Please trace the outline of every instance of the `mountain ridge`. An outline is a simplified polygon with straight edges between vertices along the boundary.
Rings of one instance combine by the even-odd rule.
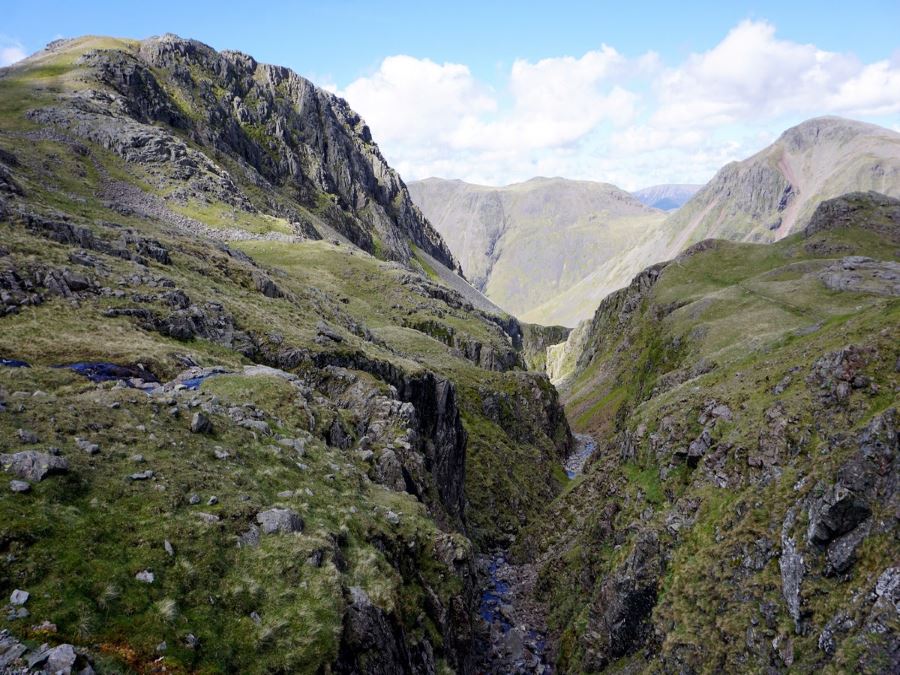
[[[579,282],[598,261],[610,260],[623,248],[641,241],[647,226],[662,221],[662,213],[640,203],[628,193],[609,183],[537,177],[527,181],[497,188],[435,178],[409,182],[410,194],[460,257],[463,268],[474,285],[507,311],[531,323],[574,323],[571,309],[553,310],[554,298]],[[530,270],[528,276],[521,276],[524,269]],[[551,308],[547,311],[538,311],[544,305]]]

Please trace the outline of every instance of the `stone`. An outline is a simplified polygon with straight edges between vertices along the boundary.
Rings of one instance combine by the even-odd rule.
[[[870,532],[870,520],[866,522],[834,540],[828,546],[826,557],[826,567],[825,572],[826,576],[845,573],[853,565],[856,550]]]
[[[147,570],[143,570],[135,575],[135,579],[141,582],[145,583],[150,584],[154,583],[155,579],[155,575],[151,571]]]
[[[388,510],[385,516],[386,520],[390,523],[394,525],[398,524],[400,522],[400,518],[398,514],[390,510]]]
[[[47,655],[45,666],[45,670],[56,675],[69,675],[72,671],[77,659],[77,655],[72,644],[62,644],[51,649]]]
[[[165,552],[170,556],[174,556],[175,552],[173,546],[170,541],[166,539],[163,544]]]
[[[153,470],[146,470],[142,472],[137,472],[132,474],[128,476],[128,479],[132,481],[143,481],[148,480],[153,478],[155,474]]]
[[[189,496],[188,500],[189,504],[194,505],[200,504],[201,498],[198,494],[194,493]]]
[[[295,438],[283,438],[278,440],[279,445],[294,450],[301,458],[305,453],[305,442],[303,439]]]
[[[339,343],[343,341],[343,337],[324,322],[320,320],[316,327],[317,332],[319,336],[323,337],[335,342]]]
[[[795,540],[789,535],[796,521],[797,506],[794,506],[787,514],[783,523],[781,536],[782,552],[779,561],[782,580],[782,593],[788,608],[788,612],[794,621],[796,630],[800,633],[801,605],[800,587],[805,574],[806,568],[802,555],[798,552]]]
[[[271,430],[269,425],[265,421],[250,419],[246,419],[239,422],[242,427],[266,436],[271,435]]]
[[[207,501],[207,505],[210,506],[215,505],[217,504],[219,500],[218,500],[217,496],[213,495],[212,497],[211,495]]]
[[[284,508],[274,508],[257,514],[256,520],[264,534],[270,534],[279,533],[284,534],[297,532],[301,532],[305,526],[301,516],[292,510]]]
[[[9,485],[12,492],[17,493],[25,493],[30,491],[31,486],[28,482],[17,480],[12,480]]]
[[[20,428],[16,432],[17,437],[21,443],[26,444],[35,444],[39,442],[39,438],[34,432]]]
[[[238,537],[238,547],[255,547],[259,545],[260,539],[260,529],[255,525],[251,525],[249,529]]]
[[[32,482],[39,482],[49,475],[65,474],[70,469],[67,460],[61,457],[35,451],[24,451],[9,455],[5,454],[0,455],[0,464],[7,471],[24,480]]]
[[[12,593],[10,597],[10,604],[18,606],[21,606],[27,603],[27,602],[30,597],[30,593],[26,591],[19,589],[15,589]]]
[[[198,411],[193,415],[190,426],[191,433],[210,434],[213,430],[213,426],[211,421],[205,413]]]
[[[841,483],[837,483],[826,491],[824,495],[811,506],[808,530],[808,540],[812,543],[823,545],[853,529],[870,515],[871,509],[863,498]]]
[[[81,450],[90,455],[94,455],[100,453],[100,447],[98,444],[91,442],[87,440],[76,437],[75,442],[77,447]]]
[[[214,448],[214,455],[217,459],[222,460],[228,459],[230,456],[229,452],[220,448]]]

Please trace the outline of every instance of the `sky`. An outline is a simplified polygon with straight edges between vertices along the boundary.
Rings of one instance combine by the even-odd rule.
[[[540,175],[610,182],[628,190],[659,183],[704,183],[726,162],[745,158],[774,141],[783,130],[810,117],[832,114],[868,121],[900,131],[900,0],[736,2],[539,2],[358,2],[216,2],[92,3],[0,0],[0,65],[10,64],[59,37],[95,34],[140,38],[169,32],[196,38],[218,49],[234,49],[251,54],[258,60],[287,66],[341,96],[365,118],[385,157],[407,181],[436,176],[498,186]]]

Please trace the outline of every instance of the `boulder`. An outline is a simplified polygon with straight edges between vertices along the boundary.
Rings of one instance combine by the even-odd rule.
[[[0,465],[7,471],[24,480],[35,482],[39,482],[49,475],[56,475],[68,473],[69,467],[67,460],[61,457],[36,451],[25,451],[16,453],[0,455]]]
[[[256,520],[264,534],[273,534],[278,533],[285,534],[297,532],[301,532],[305,526],[301,516],[292,510],[284,508],[274,508],[257,514]]]
[[[193,415],[190,426],[191,433],[206,434],[210,434],[213,430],[213,426],[211,421],[207,415],[203,412],[199,411]]]
[[[30,596],[30,593],[23,590],[17,589],[12,592],[10,599],[10,604],[14,605],[19,606],[26,604]]]

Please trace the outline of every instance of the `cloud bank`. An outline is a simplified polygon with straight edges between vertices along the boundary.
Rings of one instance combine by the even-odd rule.
[[[785,127],[815,115],[838,114],[895,126],[900,122],[900,55],[866,64],[854,56],[777,38],[775,27],[765,21],[743,21],[708,51],[691,54],[678,64],[665,64],[653,51],[632,58],[605,44],[580,56],[563,56],[536,61],[515,60],[498,90],[477,78],[465,64],[443,63],[401,55],[386,57],[375,72],[335,91],[365,117],[387,158],[409,180],[435,175],[491,184],[506,184],[541,174],[610,181],[630,189],[657,182],[704,182],[726,161],[742,158],[771,142]]]

